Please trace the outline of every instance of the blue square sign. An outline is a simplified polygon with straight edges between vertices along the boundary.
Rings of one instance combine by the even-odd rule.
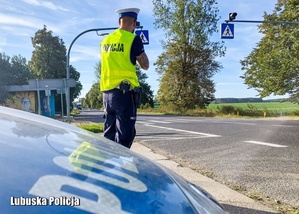
[[[233,39],[234,37],[234,24],[224,23],[222,23],[221,26],[221,39]]]
[[[148,45],[149,43],[149,35],[148,30],[137,30],[135,31],[136,35],[138,35],[140,37],[144,45]]]

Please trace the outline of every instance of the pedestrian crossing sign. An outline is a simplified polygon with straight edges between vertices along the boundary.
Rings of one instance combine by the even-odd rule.
[[[222,23],[221,26],[221,39],[233,39],[234,37],[234,24],[224,23]]]
[[[149,43],[149,35],[148,30],[136,30],[135,33],[137,35],[140,37],[144,45],[148,45]]]

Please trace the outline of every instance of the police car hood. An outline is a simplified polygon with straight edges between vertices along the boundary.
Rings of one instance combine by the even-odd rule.
[[[43,212],[50,213],[58,212],[63,213],[192,213],[204,211],[204,213],[222,213],[222,209],[208,194],[197,187],[193,186],[178,176],[149,160],[125,148],[98,135],[81,129],[73,125],[68,124],[49,118],[9,108],[0,107],[1,136],[0,141],[0,167],[1,171],[0,182],[0,205],[2,213],[39,213]]]

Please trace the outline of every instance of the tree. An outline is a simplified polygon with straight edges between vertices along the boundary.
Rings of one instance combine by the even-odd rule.
[[[63,41],[57,36],[53,36],[52,31],[48,31],[45,25],[43,29],[39,30],[35,33],[35,37],[31,38],[34,49],[30,63],[31,70],[35,74],[37,78],[43,79],[60,78],[66,78],[66,48]]]
[[[16,55],[12,57],[7,56],[5,53],[0,54],[0,64],[1,70],[0,75],[0,81],[1,85],[23,85],[28,84],[28,79],[32,78],[33,76],[30,72],[29,67],[27,63],[25,58],[20,55]]]
[[[82,87],[83,89],[81,82],[79,81],[80,75],[80,74],[71,64],[70,66],[70,77],[71,79],[75,79],[76,81],[76,86],[72,88],[70,88],[70,96],[72,100],[73,100],[78,97],[81,93]]]
[[[43,29],[39,30],[35,33],[35,37],[31,38],[33,47],[35,48],[32,55],[31,61],[29,62],[30,68],[33,73],[37,78],[42,79],[53,79],[66,78],[66,48],[62,39],[57,36],[53,36],[51,31],[47,30],[45,25]],[[70,89],[70,103],[79,96],[82,88],[82,84],[78,81],[80,77],[80,74],[74,67],[70,66],[70,78],[74,78],[77,82],[76,86]],[[60,98],[57,97],[61,95],[56,94],[55,105],[58,112],[61,108]]]
[[[103,96],[101,91],[100,90],[99,85],[101,73],[101,62],[100,62],[96,64],[95,69],[95,76],[96,80],[92,87],[86,95],[85,100],[85,104],[91,108],[102,108],[103,106],[102,96]],[[150,85],[145,80],[149,77],[144,73],[142,72],[139,66],[136,66],[136,69],[137,75],[140,85],[143,89],[143,91],[140,104],[143,105],[147,104],[152,107],[154,106],[153,97],[153,92],[154,91],[150,90]]]
[[[209,41],[209,37],[218,30],[216,25],[219,18],[217,17],[218,9],[213,5],[217,4],[216,0],[205,1],[185,0],[153,0],[155,20],[155,27],[163,29],[166,34],[167,41],[162,42],[164,52],[158,58],[156,62],[156,71],[160,76],[160,86],[158,92],[158,99],[161,105],[167,106],[175,110],[182,111],[186,109],[192,109],[198,106],[204,108],[214,99],[215,86],[212,80],[213,75],[218,72],[221,67],[219,63],[215,61],[215,57],[220,56],[224,56],[225,49],[222,42],[213,42]]]
[[[282,95],[289,94],[292,101],[299,103],[299,39],[299,24],[280,24],[264,23],[259,26],[259,32],[265,35],[253,50],[245,59],[241,60],[242,70],[246,71],[242,77],[249,88],[254,88],[258,91],[261,98],[268,96],[272,94],[277,95]],[[298,7],[298,0],[290,0],[288,1],[278,1],[272,14],[264,13],[264,20],[269,21],[293,21],[298,22],[299,18]]]
[[[99,86],[101,67],[101,63],[99,62],[95,65],[94,70],[95,68],[94,73],[96,79],[91,88],[88,92],[85,97],[84,106],[90,108],[95,109],[99,109],[103,108],[103,95],[100,90]]]
[[[153,91],[152,91],[150,86],[146,81],[146,79],[149,77],[143,72],[142,71],[138,65],[136,70],[140,85],[142,88],[142,92],[140,101],[140,105],[141,107],[147,105],[151,106],[149,107],[154,107],[153,95]]]
[[[31,72],[28,64],[27,63],[26,58],[25,58],[20,55],[16,56],[13,56],[11,59],[11,71],[8,76],[9,76],[10,81],[9,82],[10,85],[24,85],[28,84],[28,80],[34,78],[34,76]]]
[[[32,78],[33,76],[30,72],[29,67],[27,63],[25,58],[19,55],[17,56],[10,57],[8,56],[4,53],[0,54],[0,65],[1,69],[0,76],[0,86],[4,86],[0,88],[0,103],[2,103],[7,99],[8,95],[9,95],[7,90],[6,92],[5,86],[13,85],[24,85],[28,84],[28,79]]]
[[[88,92],[85,97],[85,101],[84,105],[88,107],[88,108],[95,109],[102,109],[103,107],[103,93],[100,92],[99,86],[99,82],[95,82],[92,86],[90,90]]]
[[[11,71],[10,57],[6,55],[4,54],[6,53],[0,53],[0,69],[1,67],[0,74],[0,103],[4,103],[8,95],[8,93],[6,89],[4,87],[8,85],[7,81],[9,81],[9,78],[7,77],[7,73],[10,73]]]

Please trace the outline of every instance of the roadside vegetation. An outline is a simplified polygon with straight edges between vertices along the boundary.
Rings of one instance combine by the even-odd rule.
[[[181,109],[178,111],[168,110],[170,109],[157,105],[153,108],[143,106],[137,111],[140,113],[151,113],[173,115],[195,116],[212,117],[252,117],[256,118],[265,117],[280,117],[284,116],[293,117],[299,116],[299,105],[289,102],[258,102],[254,103],[215,103],[211,104],[205,109],[200,108],[190,109]]]
[[[299,105],[289,102],[260,102],[256,103],[236,103],[214,104],[210,104],[206,110],[211,111],[215,113],[220,116],[227,115],[237,116],[254,117],[271,117],[294,116],[299,116]]]
[[[103,127],[104,127],[103,123],[95,123],[83,122],[85,123],[81,123],[75,124],[79,127],[88,131],[95,133],[102,133],[103,131]]]
[[[237,117],[246,118],[265,118],[282,117],[286,117],[294,119],[299,118],[299,105],[289,102],[274,102],[270,101],[268,102],[259,102],[237,103],[216,103],[210,104],[207,108],[181,109],[176,111],[172,109],[155,104],[152,108],[150,104],[142,104],[138,111],[139,114],[148,114],[171,115],[191,116],[208,117],[224,117],[239,118]],[[76,109],[72,109],[71,115],[80,114],[80,111]]]

